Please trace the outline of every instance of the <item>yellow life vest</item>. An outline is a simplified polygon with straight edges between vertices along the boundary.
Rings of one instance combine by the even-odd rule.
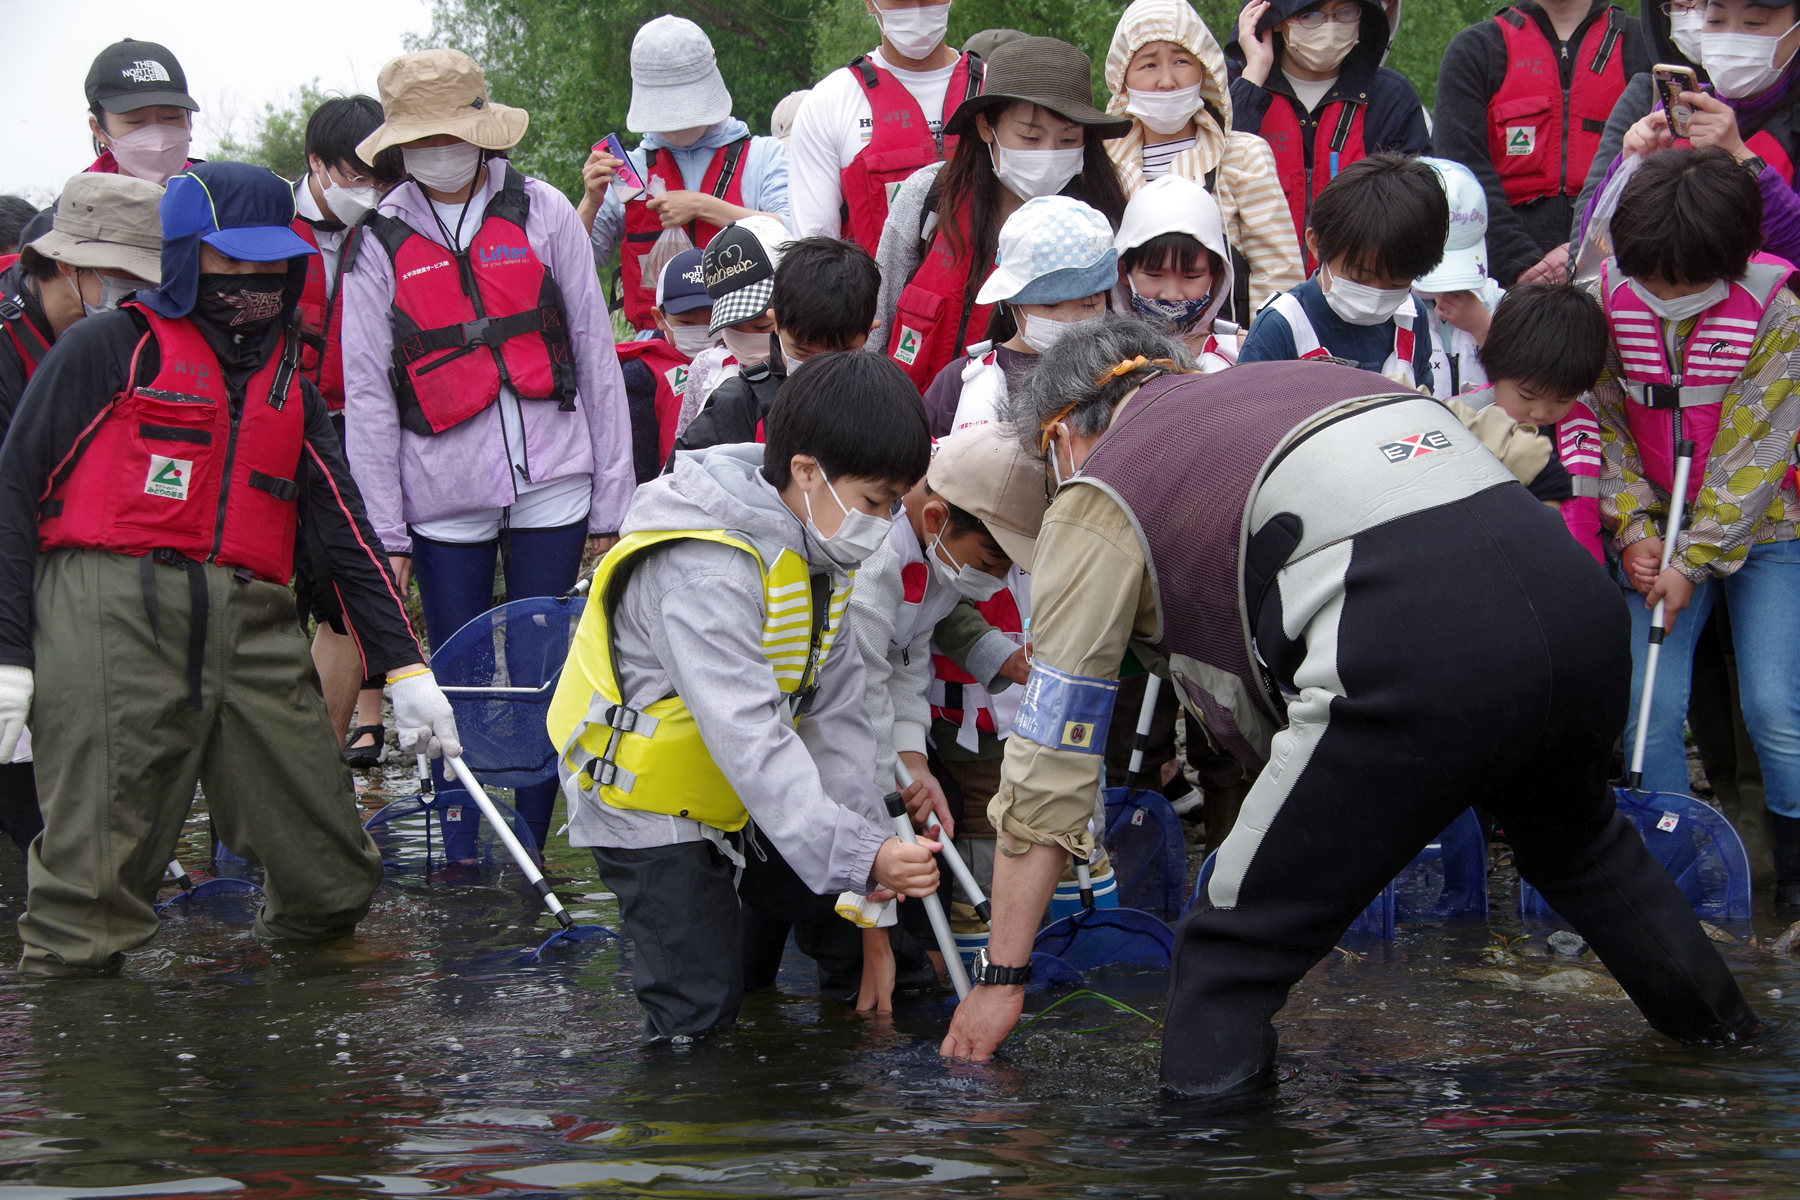
[[[692,714],[678,695],[665,696],[640,710],[624,706],[613,659],[610,617],[633,570],[647,550],[679,540],[710,541],[740,549],[757,560],[763,583],[762,647],[790,720],[797,725],[841,626],[852,584],[831,587],[823,618],[815,619],[815,603],[825,596],[805,558],[781,546],[759,547],[745,535],[726,530],[644,531],[625,537],[604,557],[596,572],[585,609],[546,718],[552,744],[561,747],[561,773],[572,805],[577,791],[615,807],[686,817],[729,832],[742,828],[749,815],[704,742]]]

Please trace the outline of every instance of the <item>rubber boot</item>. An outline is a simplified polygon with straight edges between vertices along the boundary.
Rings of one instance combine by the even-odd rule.
[[[1776,873],[1775,896],[1777,909],[1787,911],[1800,910],[1800,818],[1787,817],[1771,812],[1769,818],[1774,834],[1774,857]]]

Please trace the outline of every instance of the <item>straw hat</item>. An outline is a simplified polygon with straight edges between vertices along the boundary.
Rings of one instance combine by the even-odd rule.
[[[52,230],[29,244],[37,254],[81,268],[120,270],[151,283],[159,283],[162,240],[159,206],[165,189],[145,179],[97,172],[76,175],[67,182],[56,206]]]
[[[457,50],[433,49],[400,56],[387,62],[378,75],[378,91],[386,121],[356,147],[359,159],[370,163],[383,149],[433,135],[446,134],[489,150],[507,149],[517,144],[528,128],[529,116],[525,110],[491,102],[481,69],[471,57]]]

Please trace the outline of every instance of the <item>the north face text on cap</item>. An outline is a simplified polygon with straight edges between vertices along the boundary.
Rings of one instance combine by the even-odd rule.
[[[122,77],[137,83],[171,82],[171,76],[161,63],[154,60],[139,60],[120,71]]]

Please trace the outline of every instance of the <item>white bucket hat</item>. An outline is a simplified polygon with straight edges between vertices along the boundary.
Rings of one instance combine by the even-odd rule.
[[[1415,280],[1413,286],[1422,293],[1439,293],[1481,289],[1488,279],[1488,258],[1485,237],[1488,222],[1487,199],[1482,185],[1468,168],[1460,163],[1440,158],[1424,157],[1419,160],[1434,168],[1447,196],[1450,221],[1443,260],[1430,273]]]
[[[625,127],[636,133],[662,133],[709,126],[732,116],[732,98],[717,67],[713,46],[698,23],[666,14],[643,25],[634,37],[630,58],[632,96]]]
[[[1030,199],[1003,224],[998,240],[995,269],[983,284],[975,301],[984,305],[1004,301],[1020,304],[1053,304],[1108,291],[1117,281],[1117,254],[1114,248],[1114,233],[1106,218],[1092,207],[1070,197],[1055,195]]]

